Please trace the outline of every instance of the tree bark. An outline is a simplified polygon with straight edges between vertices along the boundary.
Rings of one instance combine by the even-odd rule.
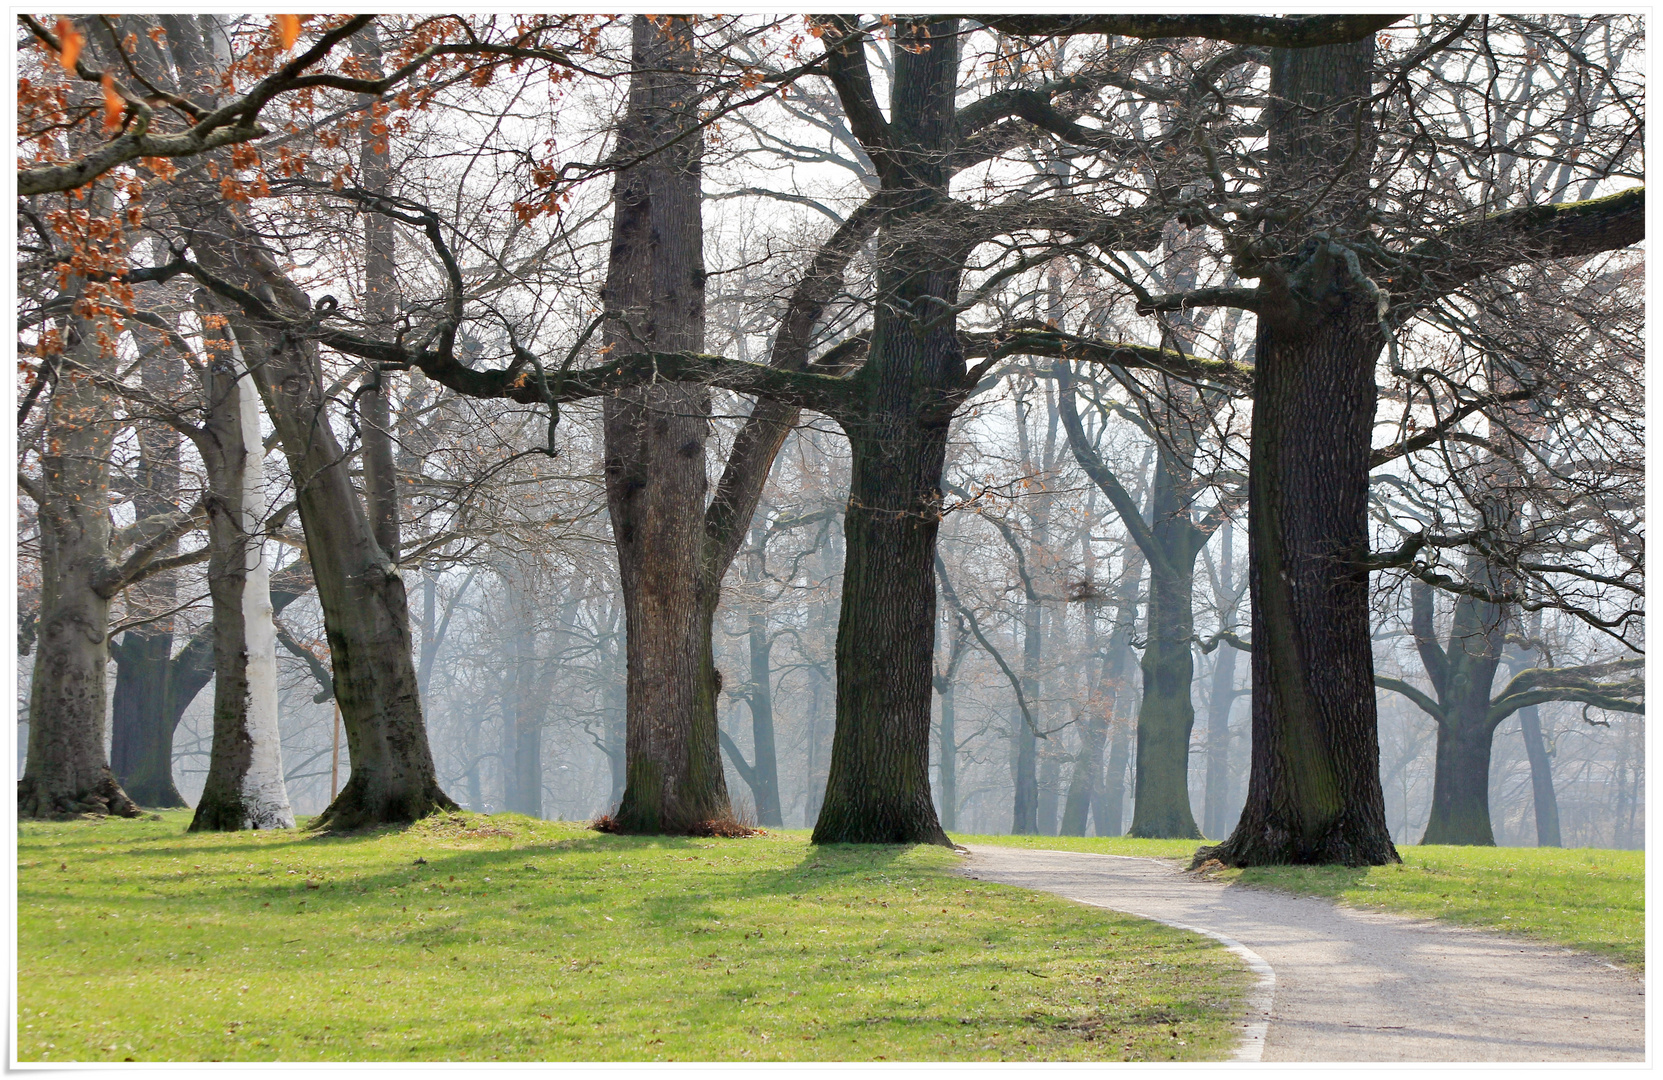
[[[1235,865],[1337,863],[1358,867],[1399,861],[1387,825],[1380,779],[1366,572],[1358,564],[1369,548],[1366,516],[1372,428],[1377,396],[1373,370],[1382,344],[1377,299],[1354,277],[1334,244],[1313,240],[1270,268],[1261,285],[1250,459],[1249,563],[1253,613],[1252,768],[1246,805],[1231,838],[1196,855]],[[1369,92],[1374,42],[1370,39],[1351,45],[1273,51],[1270,122],[1273,169],[1288,192],[1332,174],[1332,162],[1359,162],[1336,186],[1346,217],[1332,226],[1361,228],[1369,153],[1355,144],[1368,119],[1357,114]]]
[[[704,526],[709,390],[695,385],[653,384],[605,400],[606,484],[625,607],[627,666],[626,787],[614,820],[624,832],[686,833],[731,815],[714,720],[718,682],[701,622],[714,605],[707,600],[700,573]],[[619,129],[618,157],[647,157],[620,170],[615,185],[612,245],[605,292],[607,348],[622,354],[645,346],[666,351],[701,349],[704,337],[704,275],[701,209],[702,136],[686,132],[696,122],[699,92],[690,22],[676,17],[663,24],[641,15],[634,22],[629,104]]]
[[[261,545],[265,507],[262,443],[256,389],[236,349],[221,336],[219,347],[210,346],[211,361],[204,388],[209,417],[200,445],[209,470],[208,521],[210,552],[208,578],[213,610],[215,687],[210,767],[190,828],[192,832],[294,827],[295,822],[284,782],[278,714],[275,626],[273,620],[269,573]]]
[[[72,363],[62,369],[47,405],[47,441],[41,456],[39,519],[42,582],[35,657],[30,691],[28,747],[23,778],[18,783],[19,818],[56,817],[86,812],[134,816],[140,812],[111,774],[105,746],[107,638],[111,591],[103,583],[110,569],[109,460],[116,429],[111,396],[91,375],[113,364],[115,342],[110,340],[108,357],[100,346],[101,335],[115,336],[108,326],[73,316],[65,348]]]

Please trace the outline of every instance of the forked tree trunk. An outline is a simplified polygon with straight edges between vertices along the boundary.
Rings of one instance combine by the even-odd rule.
[[[285,788],[278,717],[276,642],[268,567],[261,542],[265,504],[262,443],[256,389],[237,353],[224,338],[218,338],[204,389],[209,413],[202,448],[209,471],[208,524],[210,551],[208,582],[212,599],[215,669],[213,734],[208,775],[190,826],[190,832],[294,827],[295,821]]]
[[[966,366],[954,319],[940,307],[956,303],[962,259],[952,242],[932,236],[928,223],[946,208],[958,59],[958,23],[952,19],[908,25],[894,55],[889,136],[903,165],[884,182],[894,195],[893,210],[878,238],[878,295],[868,359],[857,378],[851,410],[841,421],[851,443],[851,486],[845,517],[846,560],[837,644],[837,717],[824,800],[813,835],[814,842],[949,843],[936,815],[929,784],[930,699],[936,610],[935,553],[948,425],[961,396]]]
[[[626,786],[614,819],[621,830],[642,833],[685,833],[731,815],[715,723],[698,723],[700,715],[713,718],[718,687],[701,624],[713,607],[705,598],[700,571],[704,527],[709,391],[694,385],[655,384],[607,398],[604,409],[606,485],[626,615]],[[699,91],[692,31],[687,19],[672,19],[661,26],[648,16],[635,17],[629,102],[618,132],[619,158],[648,157],[619,170],[615,186],[612,245],[605,292],[607,346],[619,354],[646,347],[667,351],[700,349],[704,339],[704,274],[701,208],[702,135],[686,133],[697,118]]]

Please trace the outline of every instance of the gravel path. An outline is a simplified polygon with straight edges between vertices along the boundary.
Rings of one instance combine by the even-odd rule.
[[[981,880],[1018,885],[1208,933],[1264,965],[1250,1002],[1240,1059],[1273,1061],[1639,1061],[1645,1058],[1645,997],[1640,977],[1578,953],[1418,919],[1340,907],[1328,901],[1217,883],[1183,873],[1169,860],[979,846],[972,848],[962,873]]]

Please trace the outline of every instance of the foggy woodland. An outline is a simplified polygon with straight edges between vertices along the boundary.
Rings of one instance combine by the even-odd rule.
[[[816,829],[816,840],[912,841],[991,833],[1208,837],[1224,862],[1389,862],[1403,843],[1643,847],[1643,28],[1640,16],[673,17],[481,16],[38,16],[19,21],[18,736],[20,812],[29,817],[194,806],[195,828],[360,827],[456,806],[671,832],[732,825]]]

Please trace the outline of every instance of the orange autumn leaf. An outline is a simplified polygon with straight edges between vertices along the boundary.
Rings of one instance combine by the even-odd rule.
[[[125,109],[124,101],[114,88],[112,75],[106,71],[102,76],[101,83],[104,102],[104,131],[110,131],[119,126],[122,114]]]
[[[273,21],[278,33],[278,37],[281,47],[286,50],[292,48],[298,38],[300,31],[300,21],[298,15],[288,14],[273,15]]]
[[[60,43],[60,62],[66,71],[74,72],[76,63],[86,40],[69,19],[60,17],[56,26],[56,33]]]

